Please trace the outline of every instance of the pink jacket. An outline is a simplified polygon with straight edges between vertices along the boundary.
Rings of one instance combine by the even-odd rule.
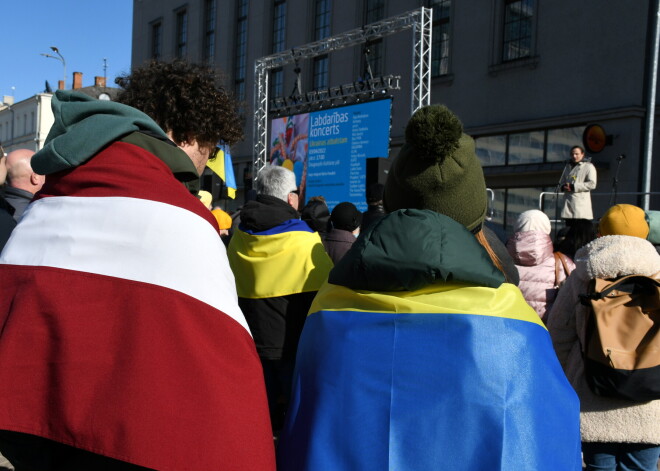
[[[567,275],[562,267],[559,271],[559,279],[556,280],[555,267],[555,260],[552,242],[548,235],[540,231],[516,232],[507,243],[507,248],[517,267],[520,277],[519,287],[525,299],[541,318],[545,320],[546,314],[552,306],[558,291],[557,286],[566,279]],[[573,270],[576,266],[570,258],[565,257],[569,270]]]

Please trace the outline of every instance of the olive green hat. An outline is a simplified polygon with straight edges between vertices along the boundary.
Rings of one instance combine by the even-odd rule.
[[[405,132],[405,142],[391,168],[386,182],[383,199],[385,209],[389,212],[399,209],[429,209],[450,217],[475,233],[479,230],[486,216],[487,206],[486,187],[482,167],[476,155],[474,140],[463,132],[462,122],[448,109],[441,105],[433,105],[419,109],[408,122]]]

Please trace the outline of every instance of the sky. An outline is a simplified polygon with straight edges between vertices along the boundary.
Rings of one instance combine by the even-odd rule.
[[[49,82],[52,89],[56,91],[58,80],[63,80],[64,68],[61,61],[39,55],[42,53],[57,56],[49,47],[56,46],[66,62],[66,88],[71,89],[73,72],[83,72],[83,86],[93,86],[95,76],[104,76],[104,57],[107,61],[107,85],[114,86],[114,77],[130,71],[133,0],[0,0],[0,9],[2,20],[0,47],[0,97],[13,95],[16,103],[45,90],[45,80]]]

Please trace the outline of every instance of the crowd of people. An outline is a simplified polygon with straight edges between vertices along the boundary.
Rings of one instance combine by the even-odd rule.
[[[660,223],[657,213],[626,204],[614,205],[594,224],[588,193],[596,186],[595,169],[578,146],[571,149],[572,162],[562,178],[567,228],[551,240],[551,220],[540,210],[523,211],[505,244],[485,224],[488,206],[484,176],[472,138],[465,134],[460,120],[444,105],[423,106],[408,121],[403,145],[384,183],[370,185],[365,194],[368,209],[361,213],[351,201],[329,208],[321,194],[302,202],[294,172],[273,164],[261,169],[244,205],[232,215],[212,205],[209,194],[200,193],[199,177],[219,141],[230,145],[243,139],[236,105],[211,68],[176,61],[150,63],[117,80],[122,90],[117,102],[100,102],[73,91],[57,91],[53,97],[54,124],[43,148],[35,154],[21,149],[0,158],[0,183],[8,179],[0,211],[4,247],[0,260],[0,451],[17,471],[58,470],[243,470],[258,471],[377,470],[519,470],[542,471],[627,470],[655,471],[660,453],[660,399],[638,402],[596,395],[586,382],[583,349],[589,308],[578,301],[592,279],[637,274],[660,279]]]

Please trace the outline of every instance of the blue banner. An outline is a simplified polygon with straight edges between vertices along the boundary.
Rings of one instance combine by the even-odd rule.
[[[374,157],[388,157],[391,107],[391,99],[376,101],[274,119],[271,128],[271,139],[270,160],[271,164],[285,166],[295,172],[302,195],[306,200],[313,196],[324,196],[330,210],[337,204],[344,201],[352,202],[362,211],[366,210],[365,192],[366,180],[366,159]]]

